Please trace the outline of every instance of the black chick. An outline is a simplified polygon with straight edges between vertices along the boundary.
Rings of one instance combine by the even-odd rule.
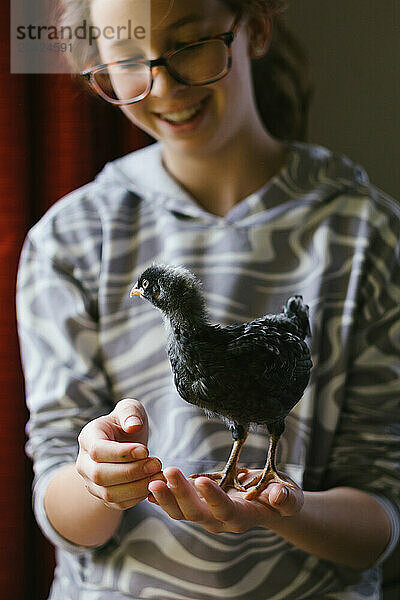
[[[153,265],[144,271],[131,291],[130,296],[139,296],[149,301],[162,312],[168,335],[167,349],[178,393],[186,401],[202,408],[208,415],[221,417],[230,427],[234,442],[231,453],[223,472],[204,475],[220,481],[219,485],[224,489],[231,487],[244,491],[254,486],[245,499],[255,498],[271,481],[291,485],[277,474],[275,463],[276,446],[285,426],[284,419],[301,398],[308,383],[312,365],[309,348],[303,339],[310,334],[308,306],[303,304],[301,296],[292,296],[279,314],[269,314],[247,323],[224,326],[210,323],[201,291],[201,282],[186,268],[162,265]],[[267,460],[263,472],[244,487],[238,482],[237,474],[248,469],[237,469],[237,462],[250,425],[266,425],[270,438]]]

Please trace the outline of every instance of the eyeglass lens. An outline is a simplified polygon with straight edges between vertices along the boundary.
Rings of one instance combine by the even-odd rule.
[[[224,41],[216,39],[198,43],[179,50],[168,58],[168,69],[171,75],[180,78],[187,84],[198,85],[204,84],[224,75],[228,68],[229,54]],[[129,101],[141,96],[149,90],[151,82],[151,72],[149,66],[132,62],[130,63],[112,65],[104,68],[95,73],[94,77],[96,84],[109,99],[114,100]]]

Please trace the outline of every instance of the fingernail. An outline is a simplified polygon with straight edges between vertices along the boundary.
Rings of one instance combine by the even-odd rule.
[[[134,416],[129,416],[124,422],[124,428],[126,428],[134,426],[142,425],[142,421],[138,417]]]
[[[281,487],[276,497],[273,501],[273,504],[278,505],[279,505],[283,504],[288,496],[288,492],[287,488],[283,487]]]

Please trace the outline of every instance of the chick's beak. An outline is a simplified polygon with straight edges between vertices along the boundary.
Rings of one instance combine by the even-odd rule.
[[[138,282],[136,282],[130,293],[130,297],[139,296],[143,297],[143,288],[137,288]]]

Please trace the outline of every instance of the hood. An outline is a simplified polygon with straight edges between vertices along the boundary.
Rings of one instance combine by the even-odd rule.
[[[203,222],[234,222],[248,220],[262,211],[281,210],[283,206],[300,200],[308,202],[324,202],[346,192],[365,192],[369,185],[369,179],[364,169],[350,160],[347,156],[332,151],[322,146],[294,141],[292,142],[283,141],[287,148],[287,161],[280,171],[258,190],[242,200],[223,217],[211,214],[198,205],[193,197],[169,172],[163,163],[162,144],[157,142],[109,163],[105,167],[96,179],[100,182],[107,180],[120,185],[125,189],[169,211]]]

